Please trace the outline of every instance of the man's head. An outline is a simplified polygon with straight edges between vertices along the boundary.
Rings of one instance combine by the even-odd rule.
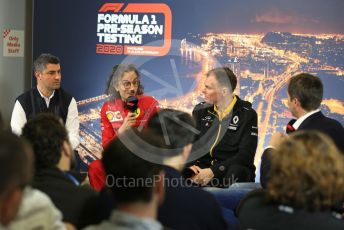
[[[141,203],[148,203],[155,202],[156,206],[162,202],[164,195],[163,182],[165,178],[160,166],[147,161],[141,158],[134,153],[118,138],[108,144],[103,153],[102,162],[107,175],[106,180],[106,186],[111,189],[117,202],[120,204]],[[121,136],[129,135],[127,131]]]
[[[51,92],[55,90],[60,88],[61,80],[61,71],[60,62],[59,58],[53,55],[49,54],[41,54],[34,62],[34,72],[37,80],[37,84],[40,90]]]
[[[122,98],[120,99],[125,100],[130,96],[134,96],[143,94],[143,88],[141,84],[140,85],[139,73],[135,66],[133,65],[120,64],[113,67],[113,69],[108,81],[107,84],[106,94],[110,95],[113,98]]]
[[[220,67],[211,70],[207,73],[205,81],[205,87],[203,91],[204,97],[205,95],[205,100],[209,103],[216,104],[221,101],[223,100],[223,98],[231,97],[236,87],[237,83],[237,79],[235,75],[232,70],[231,70],[227,67]]]
[[[35,164],[36,170],[58,166],[62,163],[64,169],[68,170],[70,166],[72,158],[72,152],[70,144],[69,144],[67,131],[63,124],[58,118],[51,114],[41,113],[29,120],[25,125],[22,132],[22,136],[32,145],[35,156]]]
[[[164,159],[164,163],[168,162],[171,158],[178,158],[180,162],[178,162],[182,168],[190,153],[193,141],[198,133],[198,131],[195,127],[195,122],[193,118],[188,114],[184,112],[171,109],[161,109],[152,116],[148,123],[148,127],[147,128],[142,135],[142,138],[146,143],[158,148],[159,149],[156,155],[161,155]]]
[[[0,225],[8,225],[13,220],[17,213],[19,208],[23,193],[23,190],[26,185],[30,183],[32,176],[32,152],[28,145],[26,145],[15,135],[9,132],[2,131],[0,130],[0,198]]]
[[[318,109],[322,101],[323,93],[323,85],[320,78],[307,73],[302,73],[292,77],[289,83],[288,88],[288,102],[289,108],[293,116],[297,118],[308,112]]]

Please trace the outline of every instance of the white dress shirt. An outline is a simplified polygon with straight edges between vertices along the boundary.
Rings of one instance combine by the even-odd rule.
[[[68,132],[69,140],[74,150],[80,143],[79,130],[79,121],[77,105],[76,101],[73,96],[68,107],[68,112],[65,126]],[[15,103],[11,119],[11,126],[12,132],[18,135],[19,136],[22,132],[22,128],[23,128],[27,121],[25,112],[22,106],[19,102],[18,99]],[[54,96],[55,90],[49,98],[44,96],[39,90],[38,91],[45,101],[48,108],[51,98]]]

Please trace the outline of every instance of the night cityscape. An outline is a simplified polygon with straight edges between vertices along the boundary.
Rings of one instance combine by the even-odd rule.
[[[324,84],[324,99],[321,108],[325,115],[337,119],[344,125],[344,96],[341,91],[344,85],[344,35],[338,34],[293,34],[285,32],[269,32],[265,34],[235,34],[217,33],[195,34],[189,33],[180,42],[180,59],[176,60],[187,66],[196,65],[200,67],[198,72],[188,73],[186,74],[193,77],[192,89],[175,97],[167,97],[148,91],[144,93],[157,97],[161,108],[174,108],[190,112],[196,104],[203,100],[201,93],[206,72],[218,65],[224,65],[230,67],[238,78],[238,85],[235,93],[242,98],[252,103],[258,114],[259,142],[254,163],[258,164],[263,148],[268,144],[271,134],[277,131],[284,131],[284,127],[292,117],[287,106],[286,86],[290,77],[301,72],[308,72],[319,76]],[[101,156],[100,108],[107,99],[106,95],[86,99],[78,102],[81,125],[81,144],[79,148],[80,157],[86,162]],[[179,76],[182,83],[185,77]]]

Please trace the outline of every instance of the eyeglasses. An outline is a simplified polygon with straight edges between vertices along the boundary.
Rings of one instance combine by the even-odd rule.
[[[132,84],[134,87],[138,87],[140,85],[140,81],[138,80],[134,80],[133,82],[127,81],[122,81],[122,85],[125,89],[129,89],[131,86]]]

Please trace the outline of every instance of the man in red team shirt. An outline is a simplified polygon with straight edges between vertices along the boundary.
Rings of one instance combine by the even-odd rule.
[[[143,95],[143,89],[139,79],[139,73],[134,65],[119,64],[114,67],[108,81],[106,92],[110,97],[108,101],[103,104],[101,111],[102,144],[104,149],[110,140],[115,138],[129,128],[135,128],[144,127],[149,119],[158,109],[158,102],[152,97]],[[105,183],[105,173],[100,160],[96,160],[91,163],[88,170],[90,183],[97,191],[101,190]],[[130,102],[128,102],[128,98],[134,95],[137,99],[137,108],[132,111],[132,108],[129,108]]]

